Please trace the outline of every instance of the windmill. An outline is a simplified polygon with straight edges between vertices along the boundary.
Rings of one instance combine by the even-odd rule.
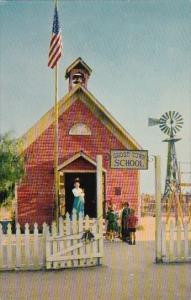
[[[162,141],[168,143],[167,165],[164,193],[162,199],[162,201],[167,203],[168,207],[167,220],[168,220],[171,211],[172,205],[174,205],[176,218],[178,218],[178,214],[182,219],[182,212],[180,200],[181,195],[180,180],[175,145],[175,143],[181,139],[176,137],[176,133],[182,128],[183,123],[183,119],[181,115],[177,112],[173,111],[170,111],[163,114],[160,119],[148,118],[148,125],[151,126],[159,125],[160,130],[169,136]]]

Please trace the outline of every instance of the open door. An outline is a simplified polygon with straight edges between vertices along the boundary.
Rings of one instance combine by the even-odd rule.
[[[85,215],[87,215],[91,218],[96,218],[96,208],[97,210],[96,203],[96,173],[92,172],[94,173],[65,173],[64,178],[65,194],[65,198],[66,212],[72,213],[72,210],[74,198],[72,191],[74,187],[74,181],[77,176],[80,180],[80,186],[83,190],[84,188],[85,196]]]

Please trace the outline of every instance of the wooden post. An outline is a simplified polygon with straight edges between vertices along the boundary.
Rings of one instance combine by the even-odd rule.
[[[30,265],[30,254],[31,256],[30,247],[30,238],[29,225],[27,222],[25,225],[25,234],[24,238],[25,250],[25,267],[29,269]]]
[[[155,257],[156,263],[162,262],[162,249],[161,240],[161,179],[160,160],[160,156],[155,156],[155,197],[156,211],[155,230],[155,248],[156,254],[155,252],[156,258]]]
[[[16,228],[16,269],[22,268],[21,267],[22,258],[21,253],[21,232],[20,225],[21,224],[17,223]]]
[[[13,259],[12,244],[12,234],[11,225],[9,222],[7,232],[7,264],[9,269],[12,269],[13,267]]]
[[[102,155],[97,155],[97,217],[99,228],[99,233],[102,237],[98,241],[98,245],[99,251],[101,254],[101,256],[103,256],[103,230],[102,232],[103,226],[103,196],[102,187],[103,189],[102,182]],[[98,265],[102,264],[102,259],[100,258],[98,258]]]
[[[83,233],[83,218],[82,213],[79,213],[78,229],[78,231],[80,234],[81,237]],[[79,251],[79,256],[82,257],[85,255],[85,247],[80,247],[78,251]],[[79,266],[84,266],[84,264],[85,260],[81,258],[79,261]],[[79,238],[78,243],[82,242],[81,241]]]
[[[72,221],[72,234],[75,235],[76,235],[78,231],[77,216],[76,210],[73,210]],[[76,267],[78,266],[78,261],[79,260],[75,259],[73,261],[73,266]],[[73,251],[74,258],[75,257],[76,257],[78,253],[78,250],[77,249]],[[77,240],[76,238],[75,240],[73,235],[73,240],[72,245],[76,245],[77,244]]]
[[[52,231],[53,243],[52,241],[53,245],[53,256],[56,256],[58,251],[58,243],[56,239],[55,238],[57,235],[57,231],[58,233],[57,229],[56,222],[53,222],[52,225]],[[56,269],[58,268],[58,263],[59,262],[55,261],[53,263],[53,268]]]
[[[139,182],[138,187],[138,210],[137,214],[138,220],[138,225],[141,225],[141,200],[140,185],[140,172],[141,171],[137,170],[138,182]]]
[[[34,239],[34,262],[33,264],[35,268],[38,268],[39,266],[39,238],[38,229],[38,225],[36,222],[34,225],[34,235],[33,233]]]
[[[44,221],[43,226],[43,230],[42,237],[43,235],[42,248],[43,246],[42,253],[42,265],[45,266],[46,266],[46,240],[48,236],[48,232],[49,230],[48,226]]]
[[[52,250],[50,238],[50,233],[49,226],[47,226],[45,236],[46,236],[45,240],[46,238],[46,267],[47,269],[51,269],[52,265],[52,261],[51,263],[50,258],[52,254]]]
[[[99,264],[99,262],[98,258],[96,258],[99,248],[98,250],[98,241],[95,241],[95,239],[92,243],[92,248],[91,250],[93,255],[92,262],[93,265]],[[92,233],[95,237],[97,234],[97,226],[98,228],[97,220],[94,220],[92,227]]]
[[[90,260],[91,252],[91,248],[89,243],[88,242],[85,246],[85,251],[86,255],[85,266],[89,266],[91,265]],[[86,215],[85,220],[85,230],[89,230],[90,228],[90,222],[89,217],[90,216]]]
[[[162,239],[161,244],[161,252],[162,259],[163,263],[165,258],[165,260],[167,259],[166,254],[166,224],[164,220],[161,225],[161,231],[162,229],[161,236],[161,241]]]
[[[103,201],[102,196],[103,198],[102,185],[102,155],[97,155],[96,159],[97,159],[97,190],[97,220],[102,219],[103,215]]]
[[[70,236],[71,234],[71,222],[69,213],[66,213],[66,236]],[[70,248],[72,244],[71,239],[67,239],[66,242],[66,248]],[[72,267],[73,266],[72,264],[72,260],[67,260],[66,265],[64,266],[68,267]],[[65,254],[68,255],[70,254]]]

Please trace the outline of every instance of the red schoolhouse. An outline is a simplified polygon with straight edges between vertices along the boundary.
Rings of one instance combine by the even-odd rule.
[[[85,213],[92,217],[96,217],[96,155],[101,154],[103,158],[103,206],[105,211],[108,201],[113,201],[118,209],[122,202],[128,201],[133,208],[137,211],[139,204],[140,197],[139,192],[140,179],[139,178],[139,170],[115,169],[110,168],[110,151],[114,149],[126,150],[127,149],[138,150],[142,149],[132,136],[117,122],[107,110],[90,92],[87,88],[88,79],[92,71],[88,65],[80,58],[79,58],[67,68],[65,77],[69,80],[69,91],[59,102],[59,117],[58,121],[59,131],[59,166],[58,168],[60,176],[60,202],[61,214],[67,211],[71,213],[73,202],[72,190],[74,179],[80,177],[81,186],[85,191]],[[26,223],[32,224],[36,222],[40,225],[44,222],[50,223],[53,219],[54,203],[54,123],[54,108],[52,108],[22,137],[23,145],[23,153],[25,158],[26,176],[18,187],[17,192],[17,216],[18,222],[22,225]]]

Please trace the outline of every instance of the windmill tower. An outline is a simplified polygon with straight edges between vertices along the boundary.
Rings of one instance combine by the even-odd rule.
[[[182,128],[183,123],[183,119],[181,115],[177,112],[173,111],[170,111],[165,113],[158,119],[149,118],[148,123],[149,126],[159,125],[159,127],[164,133],[168,135],[168,138],[164,139],[163,142],[167,142],[168,144],[167,164],[166,173],[165,185],[164,192],[162,199],[162,201],[167,203],[168,207],[167,219],[170,214],[171,209],[174,205],[176,218],[178,218],[179,214],[182,218],[182,211],[180,202],[181,192],[181,186],[178,165],[176,152],[175,143],[181,139],[176,137],[176,133]]]

